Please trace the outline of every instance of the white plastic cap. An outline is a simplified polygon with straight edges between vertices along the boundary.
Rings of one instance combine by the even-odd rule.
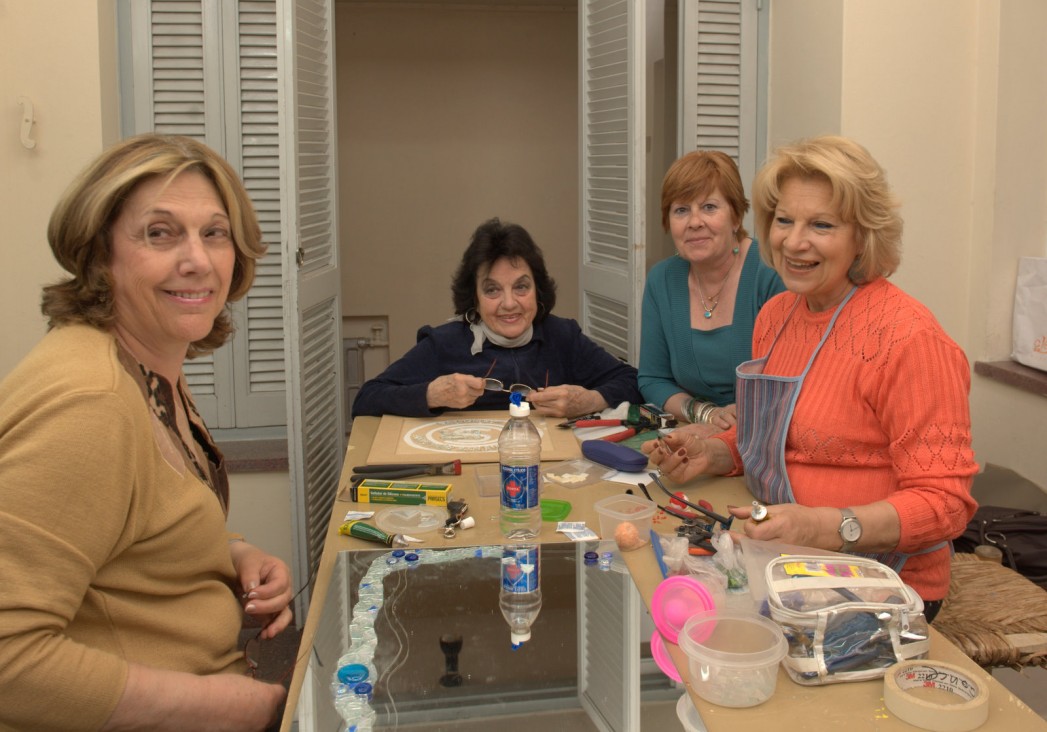
[[[509,408],[510,417],[528,417],[530,412],[530,403],[524,400],[518,405],[510,403]]]
[[[511,629],[511,641],[515,646],[523,643],[529,641],[531,637],[531,633],[529,629],[522,631]]]
[[[475,517],[469,516],[462,519],[459,524],[460,528],[465,529],[472,528],[475,524]]]

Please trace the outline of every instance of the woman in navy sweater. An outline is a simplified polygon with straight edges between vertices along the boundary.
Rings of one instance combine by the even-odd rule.
[[[392,414],[413,417],[435,416],[446,410],[498,410],[507,407],[509,390],[523,391],[539,416],[570,417],[593,413],[622,402],[641,402],[635,368],[611,355],[584,334],[576,321],[551,315],[556,300],[555,283],[547,272],[542,252],[522,226],[502,223],[496,217],[477,228],[454,276],[452,286],[455,318],[443,325],[421,327],[414,347],[377,377],[364,383],[353,404],[353,416]]]

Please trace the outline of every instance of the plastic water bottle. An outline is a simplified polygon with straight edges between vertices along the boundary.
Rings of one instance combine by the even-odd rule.
[[[511,544],[503,546],[503,552],[501,568],[501,586],[499,602],[503,616],[509,624],[512,647],[515,649],[531,638],[531,627],[541,609],[542,599],[540,584],[540,547],[536,544]]]
[[[515,540],[529,540],[539,537],[541,526],[540,484],[541,437],[529,417],[530,406],[519,393],[513,392],[510,397],[509,418],[499,435],[498,442],[500,469],[500,528],[505,538]]]
[[[335,700],[335,707],[345,723],[347,732],[372,732],[376,721],[376,712],[370,705],[372,697],[372,686],[366,682],[361,682],[347,692],[336,693]]]

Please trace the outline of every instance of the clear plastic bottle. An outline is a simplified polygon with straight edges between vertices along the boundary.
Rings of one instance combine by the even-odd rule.
[[[371,707],[372,691],[372,685],[366,682],[361,682],[346,693],[336,693],[335,700],[335,707],[339,714],[346,723],[346,732],[372,732],[376,721],[376,711]]]
[[[513,540],[528,540],[538,538],[541,529],[540,482],[541,436],[529,417],[530,406],[519,393],[513,392],[510,399],[510,417],[503,428],[498,439],[500,470],[500,527],[505,538]]]
[[[540,547],[536,544],[504,544],[501,568],[501,585],[499,603],[503,616],[509,624],[511,641],[514,649],[530,639],[532,625],[540,612],[542,601],[540,582]]]

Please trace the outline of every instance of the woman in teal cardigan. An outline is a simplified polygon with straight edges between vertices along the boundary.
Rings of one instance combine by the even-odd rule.
[[[691,429],[705,436],[735,424],[734,393],[736,365],[750,359],[754,320],[764,302],[785,288],[777,273],[761,261],[758,249],[741,222],[749,207],[736,163],[727,155],[716,151],[693,151],[674,162],[663,179],[661,202],[663,227],[671,234],[677,253],[652,267],[648,275],[643,299],[639,383],[645,401],[661,406],[683,422],[699,425]]]

